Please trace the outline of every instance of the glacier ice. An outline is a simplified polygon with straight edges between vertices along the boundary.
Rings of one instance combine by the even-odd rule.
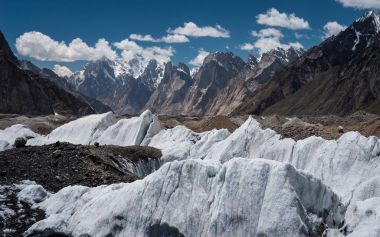
[[[76,186],[68,187],[53,195],[39,205],[47,212],[48,218],[36,224],[29,232],[46,228],[52,228],[76,235],[88,233],[100,236],[109,233],[143,236],[148,235],[150,230],[157,234],[164,229],[178,231],[186,236],[223,235],[245,236],[254,233],[258,236],[265,234],[269,236],[306,236],[328,226],[325,236],[380,236],[379,214],[380,200],[380,141],[375,137],[365,137],[356,132],[345,133],[338,140],[328,140],[318,137],[311,137],[298,141],[283,137],[270,129],[263,129],[259,123],[251,117],[239,128],[231,133],[224,129],[197,133],[183,126],[179,126],[164,130],[157,117],[147,110],[141,116],[117,121],[112,114],[94,115],[82,118],[59,127],[47,136],[38,136],[29,140],[27,144],[40,144],[51,143],[57,140],[90,144],[98,141],[102,144],[129,145],[137,144],[155,147],[162,150],[162,168],[143,179],[130,184],[118,184],[93,188]],[[93,219],[84,217],[89,215],[93,216],[97,211],[102,214]],[[260,196],[259,181],[265,189],[265,193]],[[260,213],[251,213],[257,208],[261,206]],[[281,230],[283,226],[288,226],[288,230]],[[344,220],[344,226],[337,225]],[[274,185],[274,180],[282,185]],[[224,184],[218,187],[219,181]],[[230,190],[226,185],[231,185]]]
[[[156,117],[149,111],[145,111],[138,117],[134,117],[127,119],[122,119],[117,122],[106,129],[97,140],[100,144],[125,146],[130,145],[140,145],[143,141],[147,134],[150,136],[154,136],[160,129],[158,120],[154,119]]]
[[[54,143],[58,141],[63,142],[69,142],[75,144],[80,144],[87,145],[92,143],[110,126],[117,122],[112,112],[107,112],[109,113],[90,115],[86,116],[63,125],[53,130],[50,134],[33,139],[28,140],[27,145],[41,145]]]
[[[333,191],[316,178],[298,171],[290,165],[268,160],[236,158],[221,165],[212,162],[196,159],[170,162],[154,173],[141,180],[128,184],[117,184],[92,188],[74,186],[63,189],[39,205],[49,215],[46,219],[35,224],[28,230],[29,234],[49,228],[78,236],[87,234],[91,236],[148,236],[155,226],[160,230],[165,224],[177,230],[185,236],[310,236],[318,233],[322,230],[314,227],[324,224],[333,226],[335,222],[339,222],[341,205],[338,198]],[[315,214],[319,218],[312,218]]]
[[[21,137],[27,139],[40,137],[40,135],[32,131],[32,130],[25,126],[21,124],[17,124],[9,127],[3,130],[0,130],[0,151],[12,148],[16,138]]]
[[[171,129],[162,129],[159,133],[152,137],[150,141],[147,145],[160,149],[161,149],[162,153],[161,161],[166,162],[176,160],[182,160],[190,158],[195,159],[199,158],[203,159],[209,148],[215,143],[224,140],[231,134],[225,129],[218,130],[214,129],[214,130],[201,133],[196,133],[192,131],[184,126],[177,126]]]
[[[91,115],[72,121],[57,128],[47,135],[28,140],[27,145],[41,145],[54,143],[58,141],[63,142],[69,142],[75,144],[89,145],[98,142],[103,145],[118,145],[122,146],[133,145],[140,145],[144,139],[149,139],[149,136],[153,136],[162,129],[159,120],[148,109],[138,117],[117,120],[112,112],[101,114]]]

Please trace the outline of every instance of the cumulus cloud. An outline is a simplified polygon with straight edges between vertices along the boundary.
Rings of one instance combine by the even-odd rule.
[[[335,21],[333,22],[329,22],[323,27],[324,31],[324,37],[322,38],[327,38],[333,35],[338,35],[339,33],[347,28],[347,26],[339,24],[339,23]]]
[[[298,48],[303,48],[303,45],[301,43],[297,42],[282,43],[281,40],[284,36],[281,31],[278,30],[273,28],[266,28],[268,29],[263,29],[258,32],[254,31],[250,34],[254,37],[258,39],[253,43],[245,43],[240,46],[240,50],[251,51],[257,49],[260,55],[273,49],[279,48],[288,49],[291,47]]]
[[[261,14],[257,15],[256,19],[258,24],[264,25],[281,27],[286,28],[293,30],[306,29],[310,29],[310,26],[308,22],[302,18],[297,17],[294,13],[289,14],[285,13],[280,13],[277,9],[273,8],[270,8],[265,14]]]
[[[147,47],[145,48],[139,45],[135,42],[128,39],[124,39],[123,41],[117,42],[114,43],[114,46],[119,49],[122,50],[121,55],[122,59],[127,62],[133,59],[137,59],[146,62],[150,60],[154,59],[161,63],[169,61],[172,56],[173,56],[175,51],[172,47],[168,47],[164,48],[153,46],[155,47]]]
[[[130,39],[140,41],[154,42],[158,42],[157,39],[153,38],[150,34],[145,35],[137,34],[131,34],[129,37]]]
[[[158,39],[153,37],[149,34],[145,35],[137,34],[131,34],[129,37],[130,39],[138,41],[153,42],[175,43],[184,43],[189,42],[189,39],[184,35],[172,34],[168,34],[168,35]]]
[[[361,9],[380,9],[380,1],[378,0],[336,0],[339,2],[345,6],[345,7],[349,7]]]
[[[171,35],[170,34],[166,36],[165,36],[160,39],[162,42],[169,43],[184,43],[189,42],[189,39],[184,35],[175,34]]]
[[[27,56],[43,61],[55,61],[70,62],[78,60],[96,60],[105,57],[111,59],[115,59],[117,55],[115,51],[110,47],[109,42],[104,39],[99,39],[93,48],[89,46],[80,38],[73,39],[68,45],[64,41],[59,42],[40,32],[33,31],[31,32],[27,32],[20,36],[16,40],[16,47],[17,51],[20,55]]]
[[[179,27],[174,29],[168,29],[168,33],[182,35],[196,37],[205,37],[224,38],[229,38],[230,36],[230,32],[219,25],[214,26],[216,27],[208,26],[200,27],[195,24],[196,23],[190,22],[186,22],[183,27]]]
[[[204,60],[210,53],[202,49],[201,48],[198,52],[198,55],[193,59],[189,62],[192,65],[196,67],[198,67],[202,65]]]
[[[68,67],[56,64],[55,66],[54,64],[53,70],[58,76],[63,77],[69,77],[73,75],[74,74]]]
[[[282,38],[283,36],[282,32],[281,31],[274,28],[265,28],[267,29],[263,29],[258,32],[256,31],[252,31],[251,34],[254,37],[269,37]]]
[[[240,48],[242,50],[247,51],[251,51],[255,49],[255,45],[250,43],[245,43],[241,45]]]

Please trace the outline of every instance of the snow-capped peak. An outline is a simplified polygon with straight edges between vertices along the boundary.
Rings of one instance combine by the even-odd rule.
[[[373,28],[376,33],[379,33],[380,31],[380,11],[374,10],[373,10],[366,12],[364,15],[354,22],[357,23],[361,23],[368,22],[372,23]],[[366,27],[368,28],[372,28],[371,27],[367,25]],[[360,33],[360,29],[356,29],[359,31]]]
[[[161,63],[160,63],[156,60],[152,59],[154,60],[150,60],[144,69],[142,73],[137,79],[142,81],[142,82],[150,87],[155,88],[159,87],[158,86],[161,82],[164,76],[165,66],[165,64]]]
[[[269,52],[265,53],[261,56],[260,63],[265,62],[265,61],[272,62],[276,59],[280,60],[281,62],[288,63],[292,61],[301,56],[304,52],[305,51],[301,48],[289,47],[291,48],[286,49],[282,48],[278,48],[270,50]]]

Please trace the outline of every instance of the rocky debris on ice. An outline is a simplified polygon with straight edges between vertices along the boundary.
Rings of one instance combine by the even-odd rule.
[[[141,146],[129,146],[125,147],[117,146],[103,146],[97,147],[90,145],[75,145],[67,143],[55,143],[50,145],[38,146],[27,146],[22,148],[6,150],[0,153],[0,185],[10,185],[21,181],[27,179],[35,181],[49,191],[56,192],[65,187],[71,185],[82,185],[93,187],[115,183],[124,182],[132,182],[153,172],[160,167],[160,160],[161,154],[160,150],[151,147]]]
[[[0,236],[22,236],[22,233],[35,222],[41,220],[44,216],[43,211],[33,208],[33,206],[47,199],[51,194],[48,192],[41,186],[31,181],[25,180],[13,185],[6,185],[0,186]]]
[[[156,172],[141,180],[128,184],[117,184],[92,188],[73,186],[65,188],[38,205],[46,212],[47,218],[35,224],[27,231],[27,235],[38,233],[48,228],[76,236],[84,235],[97,236],[149,236],[154,231],[159,234],[170,228],[187,236],[320,236],[327,226],[333,227],[341,222],[342,207],[338,196],[319,180],[301,172],[289,165],[267,160],[235,158],[221,165],[213,162],[198,160],[190,160],[169,162]]]

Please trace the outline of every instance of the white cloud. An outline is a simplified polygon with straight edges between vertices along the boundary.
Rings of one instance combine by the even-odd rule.
[[[380,1],[378,0],[336,0],[339,2],[345,6],[345,7],[349,7],[361,9],[380,9]]]
[[[198,54],[194,59],[189,62],[192,65],[196,67],[198,67],[202,65],[204,60],[210,53],[202,49],[201,48],[198,52]]]
[[[33,31],[31,32],[27,32],[20,36],[16,40],[16,49],[20,55],[27,56],[43,61],[57,61],[70,62],[78,60],[96,60],[105,57],[111,59],[115,59],[117,55],[115,51],[110,47],[109,42],[104,39],[99,39],[93,48],[89,46],[79,38],[74,39],[68,44],[62,41],[60,42],[54,40],[48,36],[43,34],[40,32]]]
[[[333,22],[329,22],[323,27],[324,31],[324,37],[322,38],[327,38],[333,35],[338,35],[339,33],[347,28],[347,26],[342,25],[335,21]]]
[[[259,24],[272,26],[276,26],[286,28],[293,30],[306,29],[310,29],[310,26],[308,22],[302,18],[297,17],[294,13],[289,14],[285,13],[281,13],[276,9],[274,8],[270,8],[265,14],[260,14],[256,17],[257,19],[257,23]]]
[[[177,34],[168,34],[168,35],[161,38],[157,39],[153,37],[149,34],[145,35],[135,34],[131,34],[129,37],[130,39],[139,41],[154,42],[174,43],[184,43],[189,42],[189,40],[186,36]]]
[[[189,40],[185,35],[173,34],[174,35],[168,34],[170,35],[165,36],[160,39],[162,42],[169,43],[184,43],[189,42]]]
[[[245,43],[239,47],[241,48],[239,49],[246,51],[251,51],[255,49],[255,45],[250,43]]]
[[[282,38],[283,36],[282,32],[279,30],[272,28],[265,28],[267,29],[263,29],[258,32],[256,31],[252,31],[251,34],[254,37],[269,37]]]
[[[130,39],[140,41],[154,42],[158,42],[158,40],[154,38],[149,34],[147,35],[135,34],[131,34],[129,37]]]
[[[302,44],[298,42],[296,42],[282,43],[281,40],[284,36],[281,31],[278,30],[273,28],[266,28],[268,29],[263,29],[258,32],[254,31],[250,34],[254,37],[257,38],[256,42],[252,43],[245,43],[240,46],[240,50],[251,51],[257,49],[260,55],[273,49],[280,48],[289,49],[290,47],[299,48],[303,48]]]
[[[133,59],[137,59],[143,61],[143,62],[147,62],[150,60],[154,59],[161,63],[169,61],[170,59],[174,54],[175,50],[171,47],[162,48],[154,46],[155,47],[147,47],[145,48],[139,45],[135,42],[128,39],[124,39],[123,41],[117,42],[114,43],[114,46],[121,50],[122,50],[121,55],[122,59],[127,62]]]
[[[210,26],[198,27],[195,23],[191,22],[186,22],[183,27],[179,27],[173,30],[168,28],[168,32],[172,34],[176,34],[195,37],[205,37],[224,38],[229,38],[230,36],[230,32],[219,25],[217,25],[214,27]]]
[[[63,77],[69,77],[73,75],[73,73],[68,67],[56,64],[55,66],[54,64],[53,70],[58,76]]]

